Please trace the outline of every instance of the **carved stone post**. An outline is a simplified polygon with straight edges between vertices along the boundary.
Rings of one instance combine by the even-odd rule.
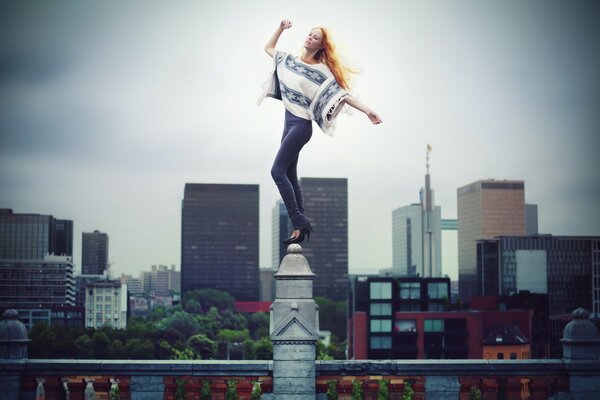
[[[274,276],[276,283],[276,299],[271,306],[270,335],[273,345],[273,394],[275,399],[296,400],[315,400],[315,385],[316,369],[315,364],[316,352],[315,347],[318,336],[318,307],[313,298],[313,281],[315,276],[302,253],[301,245],[293,244],[288,247],[288,253],[283,259],[278,271]]]
[[[23,323],[18,320],[18,312],[13,309],[4,310],[2,322],[0,320],[0,360],[4,363],[24,366],[27,358],[27,347],[30,341],[28,338],[27,331]],[[19,369],[9,370],[0,369],[0,400],[12,400],[20,398],[21,376]]]
[[[599,365],[600,351],[600,336],[594,324],[589,319],[589,312],[581,307],[572,312],[573,319],[566,326],[563,332],[563,358],[569,379],[569,397],[563,398],[576,399],[600,399],[600,380],[597,375]]]

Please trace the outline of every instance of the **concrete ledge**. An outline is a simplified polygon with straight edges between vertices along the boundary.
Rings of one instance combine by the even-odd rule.
[[[535,360],[359,360],[337,361],[317,361],[317,376],[336,375],[405,375],[440,376],[524,376],[567,375],[567,369],[563,360],[547,360],[537,359]],[[569,372],[578,369],[590,371],[590,375],[599,375],[600,360],[591,362],[586,360],[584,361],[569,361],[574,364],[569,368]]]
[[[267,376],[272,374],[272,361],[264,360],[237,361],[215,360],[200,360],[196,361],[182,360],[27,360],[26,364],[19,370],[23,372],[31,374],[36,372],[53,375],[66,375],[70,374],[77,375],[85,374],[94,375],[100,375],[104,374],[111,375],[150,376],[180,376],[184,375],[213,376],[241,375],[246,376]],[[2,369],[0,364],[0,370],[16,370],[7,365]]]

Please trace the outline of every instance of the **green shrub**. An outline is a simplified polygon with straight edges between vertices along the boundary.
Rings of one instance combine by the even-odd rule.
[[[377,397],[377,400],[389,400],[390,398],[388,384],[389,386],[389,382],[385,380],[381,380],[378,382],[379,386]]]
[[[235,381],[228,381],[227,384],[227,388],[225,398],[227,400],[238,400],[237,387],[237,382]]]
[[[404,388],[402,396],[402,400],[413,400],[414,398],[414,391],[410,382],[408,381],[404,381]]]
[[[256,381],[254,381],[253,384],[252,392],[251,393],[250,400],[261,400],[262,398],[262,393],[260,385],[260,382]]]
[[[211,400],[211,396],[210,381],[206,380],[202,380],[202,387],[200,393],[200,400]]]
[[[363,400],[364,398],[364,394],[362,385],[362,381],[358,380],[354,380],[352,383],[352,390],[351,399],[354,400]]]
[[[175,396],[175,400],[186,400],[185,382],[183,379],[177,378],[175,381],[176,387]]]
[[[481,390],[476,386],[471,386],[470,391],[469,399],[472,400],[480,400],[482,399]]]
[[[327,400],[337,400],[338,398],[337,385],[337,381],[328,381],[327,386],[327,390],[326,394],[327,396]]]

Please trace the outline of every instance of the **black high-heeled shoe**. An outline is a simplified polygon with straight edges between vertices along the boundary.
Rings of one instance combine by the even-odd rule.
[[[309,242],[310,236],[312,232],[314,232],[313,228],[312,227],[309,222],[305,227],[301,229],[299,235],[295,237],[290,237],[290,238],[283,241],[283,244],[289,245],[290,244],[298,244],[304,241],[305,235],[307,239],[307,242]]]

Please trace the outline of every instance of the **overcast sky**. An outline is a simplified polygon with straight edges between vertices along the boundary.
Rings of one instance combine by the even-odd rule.
[[[525,180],[526,202],[539,204],[539,231],[559,235],[600,235],[600,129],[600,8],[595,1],[267,1],[227,0],[218,2],[188,1],[153,2],[145,1],[5,1],[0,4],[0,207],[74,220],[75,233],[74,261],[80,266],[82,232],[98,230],[108,233],[113,272],[135,274],[155,264],[180,264],[181,203],[185,182],[260,184],[260,266],[271,265],[271,209],[279,196],[269,171],[280,140],[284,111],[281,103],[268,98],[259,108],[255,103],[272,62],[262,49],[282,18],[291,18],[294,27],[284,33],[277,47],[297,54],[309,29],[317,25],[329,27],[345,60],[361,72],[355,77],[353,94],[379,113],[385,123],[374,127],[363,114],[340,115],[335,139],[322,134],[315,125],[312,140],[301,153],[298,175],[306,177],[348,177],[350,271],[392,266],[391,210],[418,201],[418,191],[424,184],[426,143],[430,143],[432,184],[444,218],[456,218],[456,188],[487,178]],[[445,235],[443,273],[457,278],[456,233]]]

